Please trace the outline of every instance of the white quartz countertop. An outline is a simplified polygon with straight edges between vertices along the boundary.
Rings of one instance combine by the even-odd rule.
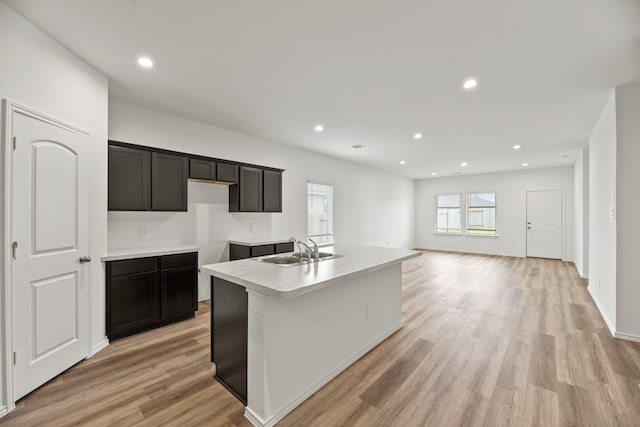
[[[101,257],[101,261],[111,261],[138,258],[167,255],[194,252],[198,252],[199,248],[195,246],[167,246],[165,247],[130,248],[124,249],[118,249],[108,250],[105,256]]]
[[[255,246],[272,244],[281,243],[285,243],[289,241],[290,237],[248,237],[246,238],[230,240],[229,241],[230,244],[235,244],[247,246]]]
[[[284,297],[292,297],[336,284],[343,279],[385,268],[420,255],[418,251],[377,247],[335,245],[334,247],[322,248],[322,252],[331,252],[342,255],[342,257],[316,262],[306,263],[302,265],[293,267],[286,267],[258,261],[254,258],[206,265],[202,266],[202,271],[209,274],[243,286],[250,290],[263,294]]]

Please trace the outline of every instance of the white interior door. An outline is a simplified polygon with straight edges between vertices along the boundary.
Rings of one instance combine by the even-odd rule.
[[[14,245],[11,272],[12,314],[12,343],[14,354],[13,382],[15,401],[88,356],[89,351],[88,334],[89,313],[88,288],[88,256],[89,229],[88,216],[89,200],[88,137],[54,122],[15,110],[12,114],[12,133],[15,138],[15,147],[12,153],[12,176],[11,241]]]
[[[557,259],[562,259],[562,190],[554,190],[552,191],[533,191],[527,192],[527,256],[534,257]]]

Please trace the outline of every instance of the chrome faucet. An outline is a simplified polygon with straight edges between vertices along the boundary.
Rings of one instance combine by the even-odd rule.
[[[302,242],[299,241],[298,243],[303,246],[304,246],[305,250],[305,253],[308,260],[311,261],[311,257],[313,253],[313,251],[306,243]],[[301,255],[301,260],[302,258],[302,253]]]
[[[319,248],[317,244],[314,240],[309,238],[308,240],[314,245],[313,252],[314,258],[316,262],[319,261]]]
[[[291,237],[289,240],[289,242],[293,242],[295,243],[297,247],[299,252],[300,258],[302,261],[303,253],[300,244],[300,243],[295,237]]]

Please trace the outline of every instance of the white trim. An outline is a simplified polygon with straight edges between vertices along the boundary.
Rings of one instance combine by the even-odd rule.
[[[616,332],[612,335],[616,338],[627,340],[629,341],[640,342],[640,336],[629,334],[618,332]]]
[[[99,343],[93,346],[89,355],[88,358],[92,357],[99,352],[109,346],[110,343],[107,337],[105,336],[103,340]]]
[[[605,322],[612,336],[616,337],[616,332],[615,328],[610,320],[592,291],[591,290],[591,286],[588,286],[587,289],[589,293],[597,308]]]
[[[7,406],[0,406],[0,418],[1,418],[8,414]]]
[[[247,419],[256,427],[271,427],[281,420],[294,409],[351,365],[404,326],[402,320],[399,323],[395,325],[385,332],[375,340],[371,344],[349,359],[325,377],[310,387],[307,391],[290,403],[280,411],[269,418],[265,420],[260,417],[247,405],[244,414]]]
[[[4,128],[2,135],[2,141],[4,160],[4,194],[3,213],[4,217],[3,234],[5,243],[3,248],[4,280],[4,286],[0,286],[0,294],[4,308],[4,332],[0,346],[4,351],[4,365],[2,369],[4,380],[4,396],[6,405],[4,411],[9,412],[15,408],[13,367],[12,362],[13,325],[12,296],[12,264],[10,258],[10,244],[12,232],[11,225],[12,173],[12,163],[13,157],[12,150],[13,118],[15,114],[20,114],[84,136],[89,136],[90,133],[82,129],[5,98],[2,102],[3,111],[2,118],[2,124]],[[90,322],[92,317],[91,300],[87,300],[89,320]],[[91,240],[91,235],[89,235],[89,243]],[[89,292],[88,298],[92,297]]]

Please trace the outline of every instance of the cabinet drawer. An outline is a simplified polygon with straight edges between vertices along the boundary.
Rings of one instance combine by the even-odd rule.
[[[140,258],[110,262],[111,275],[112,277],[122,275],[156,271],[156,257],[150,257],[146,258]]]
[[[275,249],[274,245],[269,245],[251,246],[251,256],[254,257],[266,255],[271,255],[275,253]]]
[[[196,266],[198,261],[198,255],[196,251],[192,253],[180,254],[161,256],[160,261],[161,269],[163,270],[173,268],[183,267],[190,266]]]
[[[275,253],[282,253],[293,252],[294,250],[294,243],[292,242],[286,242],[284,243],[279,243],[275,245]]]

